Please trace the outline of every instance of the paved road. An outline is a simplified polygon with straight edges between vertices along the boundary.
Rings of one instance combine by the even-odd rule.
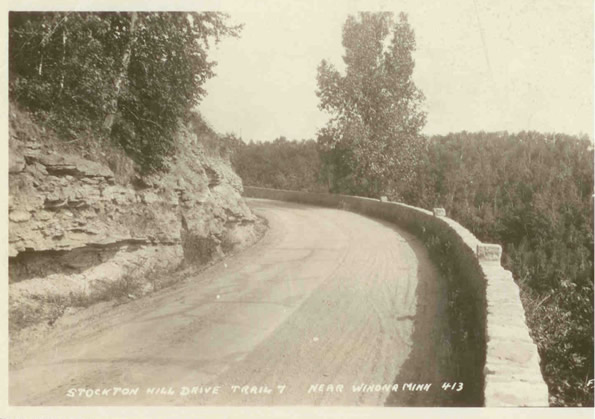
[[[389,393],[385,390],[366,392],[353,391],[353,384],[392,384],[399,375],[403,364],[417,358],[419,365],[409,365],[408,369],[418,372],[421,379],[435,367],[425,357],[410,357],[414,319],[417,326],[415,348],[430,347],[431,326],[425,327],[422,321],[435,317],[436,275],[421,245],[409,235],[385,223],[349,212],[267,200],[249,199],[250,206],[269,221],[270,229],[259,243],[177,286],[90,317],[72,320],[59,326],[40,348],[10,369],[10,402],[17,405],[128,405],[132,404],[243,405],[383,405]],[[78,389],[97,389],[106,392],[97,392],[79,396]],[[310,392],[312,384],[323,384],[322,391]]]

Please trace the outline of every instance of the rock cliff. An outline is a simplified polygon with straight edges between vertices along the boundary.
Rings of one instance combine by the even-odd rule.
[[[176,139],[176,153],[168,160],[165,172],[148,176],[141,176],[135,173],[120,177],[106,165],[92,160],[89,153],[65,152],[57,140],[49,141],[44,131],[35,126],[25,113],[11,110],[9,145],[9,293],[11,330],[42,322],[52,322],[70,307],[88,304],[93,301],[117,297],[122,294],[131,298],[156,287],[155,277],[184,266],[199,266],[257,238],[257,219],[241,198],[242,181],[232,170],[228,159],[204,146],[199,135],[189,126],[183,126]]]

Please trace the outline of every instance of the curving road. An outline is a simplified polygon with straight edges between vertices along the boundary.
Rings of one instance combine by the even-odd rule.
[[[435,272],[421,244],[408,234],[388,224],[349,212],[260,199],[248,199],[249,204],[256,213],[268,219],[270,229],[259,243],[178,285],[133,302],[95,314],[63,321],[39,348],[27,355],[11,353],[10,403],[14,405],[206,405],[383,405],[389,394],[385,388],[379,391],[353,391],[353,385],[370,384],[390,385],[401,375],[404,363],[424,384],[435,370],[430,353],[410,357],[412,349],[431,351],[432,320],[436,317],[437,282]]]

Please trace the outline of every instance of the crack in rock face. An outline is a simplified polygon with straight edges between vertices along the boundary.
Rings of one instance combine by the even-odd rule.
[[[83,157],[74,151],[68,153],[58,152],[59,139],[41,141],[29,130],[32,123],[23,112],[12,112],[10,129],[9,182],[9,272],[11,308],[25,307],[31,300],[39,301],[80,292],[90,294],[96,284],[128,278],[144,278],[155,272],[172,271],[183,265],[201,265],[237,246],[244,245],[256,237],[254,226],[256,219],[241,197],[242,183],[230,166],[229,160],[205,151],[196,135],[184,126],[177,135],[177,154],[169,159],[167,171],[145,176],[137,174],[124,178],[105,165]]]

